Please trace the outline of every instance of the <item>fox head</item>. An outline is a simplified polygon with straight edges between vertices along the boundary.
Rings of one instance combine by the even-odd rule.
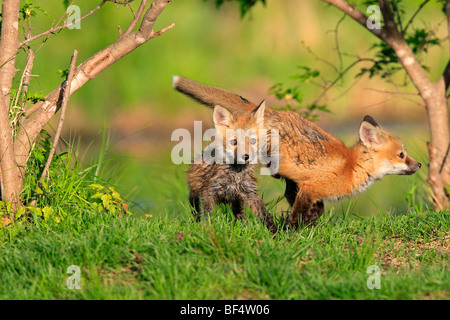
[[[401,140],[384,131],[372,117],[366,115],[361,123],[359,131],[360,141],[369,151],[374,161],[375,174],[379,179],[385,175],[410,175],[415,173],[421,168],[421,164],[409,156],[408,155],[405,147]]]
[[[265,106],[265,101],[264,101],[247,115],[233,115],[225,108],[219,105],[215,106],[213,114],[213,120],[215,128],[219,134],[223,143],[222,147],[225,152],[226,159],[226,163],[231,164],[255,164],[257,160],[258,152],[259,129],[263,129]]]

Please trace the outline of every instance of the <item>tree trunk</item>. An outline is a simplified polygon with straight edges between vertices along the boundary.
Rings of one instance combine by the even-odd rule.
[[[18,45],[19,0],[4,0],[2,6],[2,22],[0,46],[0,121],[0,158],[1,180],[1,192],[2,200],[12,203],[13,211],[20,203],[19,194],[23,187],[17,181],[19,171],[15,161],[12,129],[9,120],[9,109],[11,89],[13,77],[16,72],[15,61]]]
[[[449,135],[447,102],[444,77],[441,77],[440,81],[433,83],[434,91],[432,95],[425,100],[427,108],[427,112],[430,131],[430,142],[428,143],[429,163],[429,169],[428,182],[432,188],[434,201],[437,209],[449,208],[449,196],[446,190],[446,186],[450,184],[450,170],[449,147],[450,146]]]
[[[446,91],[450,83],[450,60],[448,63],[441,77],[438,82],[432,82],[427,76],[418,60],[405,40],[404,36],[398,29],[393,16],[388,0],[378,0],[379,6],[383,15],[384,21],[384,27],[377,29],[368,29],[367,26],[368,17],[362,12],[350,3],[344,0],[323,0],[345,13],[369,31],[391,47],[395,52],[400,62],[422,98],[425,101],[431,140],[428,144],[429,160],[430,158],[428,183],[431,185],[433,192],[433,198],[436,209],[443,209],[449,207],[449,195],[445,189],[450,183],[449,129]],[[449,33],[450,31],[450,0],[446,0],[446,7]]]

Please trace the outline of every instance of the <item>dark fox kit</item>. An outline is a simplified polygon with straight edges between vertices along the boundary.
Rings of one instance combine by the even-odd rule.
[[[220,203],[231,204],[232,211],[237,219],[244,219],[244,207],[248,206],[252,212],[264,222],[269,230],[273,232],[277,230],[272,218],[266,209],[262,200],[257,193],[257,180],[255,176],[257,165],[252,163],[258,155],[257,147],[258,129],[263,127],[265,105],[264,102],[250,113],[242,116],[234,116],[224,108],[220,106],[215,106],[213,118],[215,127],[222,140],[215,145],[214,154],[221,153],[223,161],[210,163],[203,158],[201,163],[192,165],[187,173],[188,186],[190,190],[189,200],[197,215],[199,221],[202,215],[212,211],[214,205]],[[227,129],[241,129],[237,133],[227,134]],[[246,133],[243,139],[238,133]],[[245,146],[239,146],[240,142],[245,142]],[[246,152],[239,152],[241,149]]]

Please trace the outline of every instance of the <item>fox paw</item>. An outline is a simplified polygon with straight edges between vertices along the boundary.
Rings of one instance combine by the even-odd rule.
[[[285,225],[288,227],[296,229],[298,228],[298,219],[295,219],[291,216],[293,215],[288,215],[285,220]]]

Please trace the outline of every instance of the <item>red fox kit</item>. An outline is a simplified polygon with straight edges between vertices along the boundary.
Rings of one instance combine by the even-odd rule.
[[[209,161],[208,157],[203,157],[201,163],[194,163],[187,172],[188,186],[190,190],[189,201],[197,213],[199,220],[203,213],[211,213],[214,204],[221,203],[231,204],[233,212],[237,219],[244,219],[244,206],[248,206],[255,215],[265,222],[268,229],[275,233],[276,227],[262,200],[257,194],[257,181],[255,175],[256,166],[255,161],[258,156],[257,142],[259,129],[263,127],[265,106],[263,101],[259,106],[242,116],[234,116],[227,110],[218,105],[214,107],[213,119],[220,141],[213,144],[214,161]],[[219,153],[223,157],[218,157]]]
[[[277,175],[285,178],[286,182],[285,196],[292,207],[292,212],[286,221],[288,225],[298,227],[300,217],[304,224],[309,224],[319,218],[324,211],[323,200],[335,200],[365,191],[375,181],[386,175],[410,175],[420,170],[421,164],[406,154],[406,149],[401,140],[385,132],[371,116],[365,116],[360,126],[359,133],[359,140],[353,147],[348,147],[341,141],[321,128],[316,124],[305,119],[297,113],[290,111],[281,111],[266,109],[264,127],[269,130],[279,129],[279,167]],[[221,89],[208,86],[176,75],[173,80],[174,88],[183,93],[210,107],[219,103],[226,108],[233,114],[244,114],[255,108],[255,104],[239,96]]]

